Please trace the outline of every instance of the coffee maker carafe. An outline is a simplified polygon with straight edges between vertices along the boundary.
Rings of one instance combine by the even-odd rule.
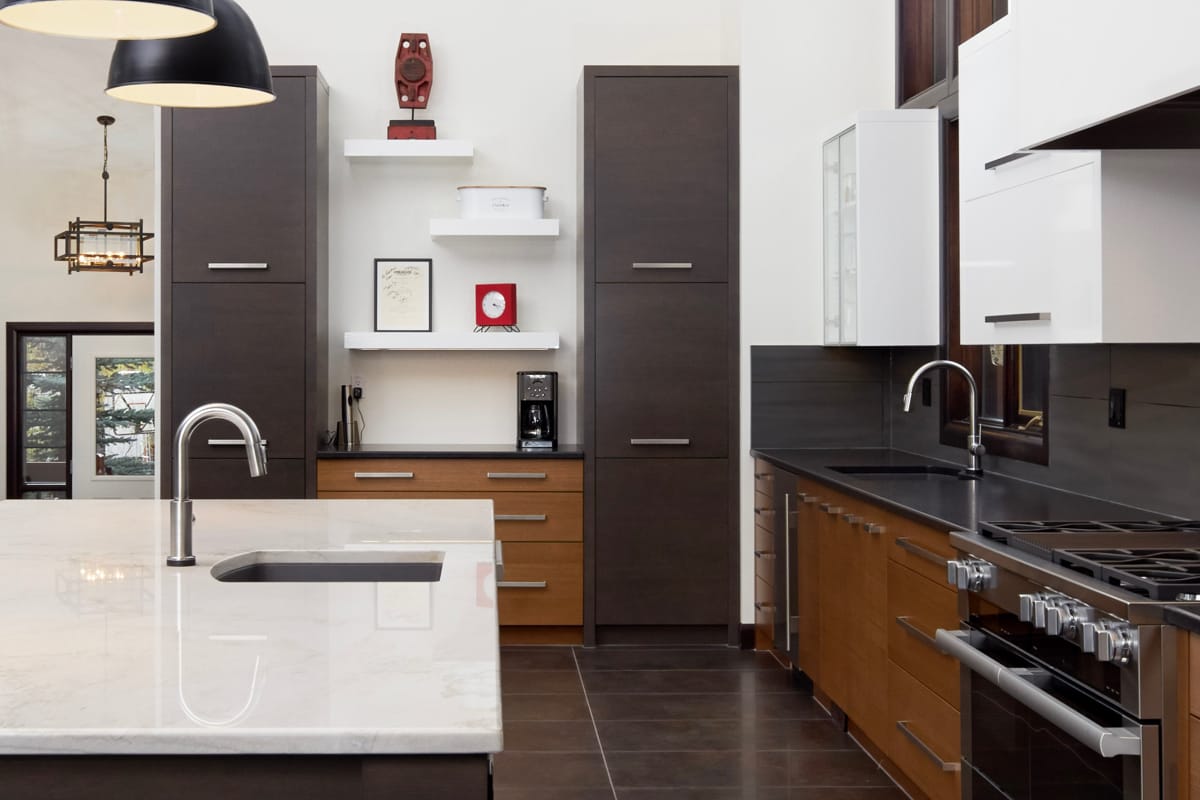
[[[554,449],[557,445],[557,372],[518,372],[517,376],[518,382],[518,416],[517,420],[518,444],[519,448]]]

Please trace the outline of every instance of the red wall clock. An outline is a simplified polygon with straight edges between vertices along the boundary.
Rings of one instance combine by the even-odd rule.
[[[477,284],[475,288],[475,308],[476,324],[478,329],[494,326],[516,327],[517,321],[516,283],[504,283],[502,284]]]

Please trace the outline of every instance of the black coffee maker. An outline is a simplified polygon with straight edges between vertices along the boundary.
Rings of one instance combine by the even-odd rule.
[[[518,434],[518,447],[532,449],[554,449],[557,445],[557,372],[517,372],[518,410],[517,426]]]

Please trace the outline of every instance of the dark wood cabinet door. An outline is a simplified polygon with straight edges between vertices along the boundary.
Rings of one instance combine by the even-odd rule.
[[[726,281],[730,266],[730,200],[729,77],[598,77],[595,82],[594,159],[595,263],[598,282]]]
[[[596,344],[595,411],[596,449],[598,457],[727,457],[729,436],[729,407],[728,292],[725,284],[599,284],[595,290]],[[656,440],[672,440],[675,444],[652,444]]]
[[[596,492],[603,501],[596,504],[595,591],[597,625],[727,625],[729,618],[729,514],[730,492],[729,465],[726,459],[598,459],[596,463]]]
[[[210,459],[192,458],[190,465],[190,494],[193,499],[303,499],[305,495],[305,459],[268,459],[268,474],[254,479],[249,475],[247,461],[243,458]],[[203,521],[197,520],[197,528],[202,530]]]
[[[300,284],[184,284],[172,286],[172,312],[170,340],[172,370],[171,419],[175,426],[195,407],[208,402],[229,402],[243,409],[254,419],[268,445],[268,457],[304,458],[306,401],[305,364],[305,286]],[[231,424],[210,420],[196,428],[189,451],[193,457],[227,459],[241,456],[237,447],[207,444],[209,440],[236,440],[242,437]]]
[[[171,204],[171,279],[175,282],[300,282],[305,280],[307,183],[306,176],[306,79],[298,77],[275,78],[276,102],[242,109],[179,109],[171,111],[170,181],[165,200]]]

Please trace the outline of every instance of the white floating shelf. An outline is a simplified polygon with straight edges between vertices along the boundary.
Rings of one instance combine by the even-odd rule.
[[[473,219],[447,218],[430,220],[430,234],[432,238],[447,237],[557,237],[559,233],[559,219]]]
[[[344,337],[344,348],[351,350],[424,350],[428,351],[537,350],[559,350],[559,334],[555,332],[515,332],[487,331],[480,332],[345,332]]]
[[[413,139],[403,140],[346,139],[344,143],[344,155],[348,158],[389,158],[418,160],[423,159],[472,159],[474,152],[473,142],[463,140],[417,140]]]

